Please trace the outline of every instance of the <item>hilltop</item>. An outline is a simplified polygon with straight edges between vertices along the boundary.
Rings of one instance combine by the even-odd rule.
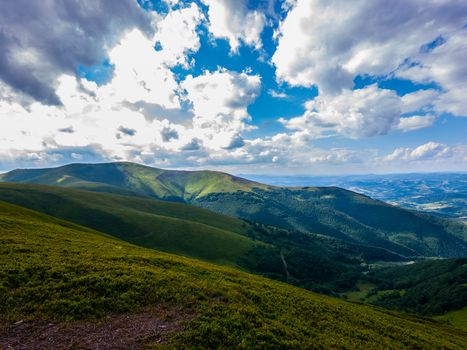
[[[19,169],[0,175],[0,181],[42,184],[47,185],[77,188],[108,192],[117,192],[123,194],[131,193],[154,197],[160,199],[179,201],[189,201],[213,193],[222,192],[250,191],[254,188],[268,188],[269,186],[224,173],[213,171],[189,171],[165,170],[127,162],[118,162],[114,163],[90,164],[71,164],[56,168],[34,169]]]

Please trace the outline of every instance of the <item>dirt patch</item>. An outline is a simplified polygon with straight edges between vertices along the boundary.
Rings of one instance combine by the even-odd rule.
[[[30,321],[11,323],[2,323],[0,329],[0,347],[5,350],[54,349],[87,349],[91,350],[118,349],[142,349],[151,344],[162,343],[170,333],[181,331],[184,322],[192,318],[184,311],[164,308],[156,308],[139,313],[108,316],[98,321],[84,321],[53,323],[42,321]]]

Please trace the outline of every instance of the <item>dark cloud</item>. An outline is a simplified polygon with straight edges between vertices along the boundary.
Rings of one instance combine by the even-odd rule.
[[[124,134],[130,136],[134,136],[136,134],[136,130],[134,129],[129,128],[121,126],[118,128],[118,132],[119,131]]]
[[[242,147],[245,145],[245,142],[243,138],[239,135],[236,135],[231,141],[228,146],[224,147],[224,149],[229,150],[230,150]]]
[[[142,113],[147,121],[151,122],[155,120],[162,120],[166,119],[173,123],[176,123],[184,125],[190,125],[192,120],[194,116],[193,112],[184,108],[181,109],[177,108],[165,108],[159,104],[149,103],[143,101],[139,101],[135,103],[131,103],[125,100],[122,104],[123,106],[135,111]]]
[[[200,149],[201,147],[202,142],[201,140],[197,138],[193,138],[191,141],[182,147],[181,146],[181,150],[186,151],[196,151]]]
[[[94,0],[90,1],[70,0],[46,0],[42,1],[14,0],[14,1],[0,1],[0,79],[12,87],[46,104],[57,105],[61,103],[54,90],[55,80],[60,73],[75,73],[78,65],[89,66],[98,64],[106,58],[105,47],[113,44],[121,31],[131,27],[138,27],[147,32],[151,30],[147,13],[141,9],[135,0]]]
[[[179,137],[178,132],[174,129],[170,129],[172,128],[165,127],[161,132],[162,139],[164,142],[168,142],[172,139],[178,139]]]
[[[71,133],[70,134],[75,132],[74,128],[72,126],[68,126],[70,127],[62,128],[58,129],[59,132],[67,133]]]

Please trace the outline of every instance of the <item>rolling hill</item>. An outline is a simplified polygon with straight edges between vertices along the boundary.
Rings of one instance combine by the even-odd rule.
[[[212,171],[182,171],[164,170],[127,162],[118,162],[116,163],[92,164],[72,164],[57,168],[39,169],[18,169],[5,174],[0,174],[0,181],[29,183],[86,189],[97,191],[110,192],[125,194],[137,194],[154,197],[160,199],[176,201],[190,201],[210,193],[225,192],[249,191],[253,188],[268,188],[268,186],[247,180],[224,173]]]
[[[140,348],[145,346],[168,349],[208,348],[231,349],[247,349],[254,344],[256,349],[373,348],[401,349],[406,348],[428,349],[433,348],[462,349],[467,347],[467,335],[443,324],[369,306],[349,303],[232,269],[135,246],[96,231],[0,201],[0,345],[5,348],[32,345],[48,348],[82,347],[94,340],[97,345],[118,348]]]
[[[19,205],[104,232],[126,241],[142,246],[222,264],[240,267],[249,271],[287,282],[320,292],[331,293],[352,288],[368,264],[377,261],[403,261],[403,257],[383,249],[349,243],[319,235],[287,230],[240,220],[186,204],[156,200],[151,198],[119,195],[43,185],[1,183],[0,188],[0,200]]]
[[[250,181],[224,173],[209,171],[174,171],[158,169],[130,163],[107,163],[105,164],[72,164],[57,168],[15,170],[0,176],[0,181],[41,184],[76,188],[138,196],[148,196],[159,199],[184,202],[224,214],[291,230],[315,233],[335,238],[351,243],[382,248],[407,257],[427,256],[458,257],[467,255],[467,226],[461,223],[434,217],[396,207],[353,192],[333,187],[273,187]]]
[[[246,236],[246,232],[251,226],[244,221],[185,204],[159,201],[147,198],[133,197],[65,188],[33,185],[0,184],[0,199],[35,210],[107,233],[126,241],[143,246],[223,264],[236,265],[238,260],[256,245],[254,241]]]

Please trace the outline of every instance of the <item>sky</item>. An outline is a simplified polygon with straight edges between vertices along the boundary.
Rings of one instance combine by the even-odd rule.
[[[50,167],[77,162],[131,161],[169,169],[211,169],[243,174],[300,175],[467,171],[467,2],[463,0],[255,0],[118,0],[16,0],[0,2],[0,172],[20,168]]]

